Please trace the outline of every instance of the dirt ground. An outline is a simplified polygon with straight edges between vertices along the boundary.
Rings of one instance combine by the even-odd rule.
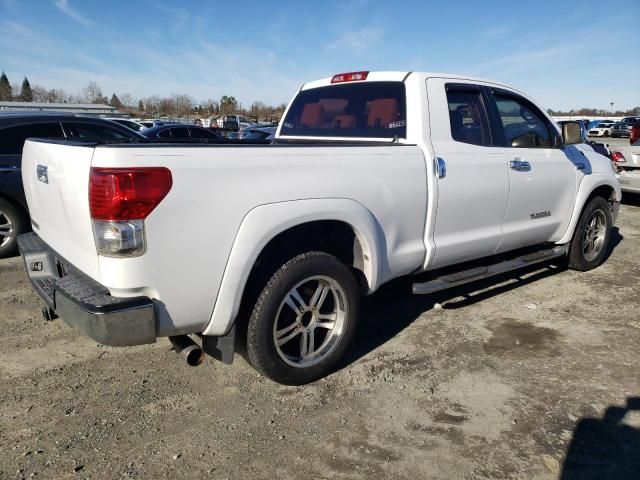
[[[613,236],[611,256],[603,266],[587,274],[544,267],[430,297],[412,297],[408,279],[394,282],[366,300],[357,341],[340,369],[324,380],[304,387],[283,387],[261,377],[239,356],[231,367],[210,360],[198,368],[188,367],[163,338],[155,345],[118,349],[103,347],[82,336],[61,321],[45,323],[40,314],[40,302],[28,283],[20,257],[0,261],[0,479],[29,478],[226,478],[473,479],[640,479],[640,197],[626,197]]]

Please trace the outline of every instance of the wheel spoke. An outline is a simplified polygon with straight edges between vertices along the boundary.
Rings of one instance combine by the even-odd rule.
[[[281,346],[288,342],[294,338],[303,331],[298,325],[298,328],[295,328],[292,332],[291,330],[288,334],[284,334],[284,336],[277,339],[277,342],[278,346]],[[296,325],[297,327],[297,324],[293,324]]]
[[[296,328],[300,325],[298,321],[295,321],[290,325],[282,329],[276,331],[276,337],[277,339],[281,339],[282,337]]]
[[[303,329],[300,344],[300,357],[301,359],[305,359],[308,355],[308,336],[307,332]]]
[[[335,323],[337,319],[337,314],[336,312],[328,314],[320,314],[316,317],[317,319],[315,325],[316,328],[322,328],[330,330],[335,327]]]
[[[307,354],[308,355],[313,354],[315,350],[314,339],[314,329],[310,329],[308,333],[309,337],[308,343]]]
[[[330,290],[329,286],[323,282],[319,282],[319,284],[310,301],[309,306],[313,308],[314,306],[318,310],[320,310]]]
[[[306,304],[299,294],[297,289],[293,288],[289,293],[286,299],[285,298],[285,303],[299,315],[303,314],[304,310],[307,306]]]

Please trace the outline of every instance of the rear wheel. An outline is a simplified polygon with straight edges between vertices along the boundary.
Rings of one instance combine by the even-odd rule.
[[[26,227],[24,216],[19,208],[3,199],[0,199],[0,258],[13,254],[16,251],[18,235],[24,232]]]
[[[570,245],[568,261],[569,268],[580,271],[587,271],[597,267],[602,263],[606,254],[607,246],[609,242],[612,224],[611,211],[609,204],[604,198],[598,196],[591,199],[584,209],[582,213]]]
[[[327,375],[344,353],[353,336],[359,311],[359,290],[355,279],[348,267],[331,255],[321,252],[310,252],[295,256],[274,273],[262,291],[250,318],[247,333],[247,353],[254,368],[279,383],[294,385],[305,384]]]

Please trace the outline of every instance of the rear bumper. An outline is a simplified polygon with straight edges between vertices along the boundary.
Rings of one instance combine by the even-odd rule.
[[[153,343],[156,339],[155,318],[153,303],[148,297],[138,297],[124,298],[111,296],[107,288],[84,274],[60,256],[35,233],[26,233],[18,238],[19,249],[24,261],[29,278],[34,288],[48,306],[67,323],[101,344],[113,346],[123,346]]]

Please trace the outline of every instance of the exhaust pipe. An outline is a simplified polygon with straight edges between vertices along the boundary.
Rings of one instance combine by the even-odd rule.
[[[175,352],[181,354],[185,359],[188,365],[193,366],[199,366],[204,360],[204,352],[201,347],[194,342],[188,335],[181,335],[177,336],[170,336],[169,339]]]

